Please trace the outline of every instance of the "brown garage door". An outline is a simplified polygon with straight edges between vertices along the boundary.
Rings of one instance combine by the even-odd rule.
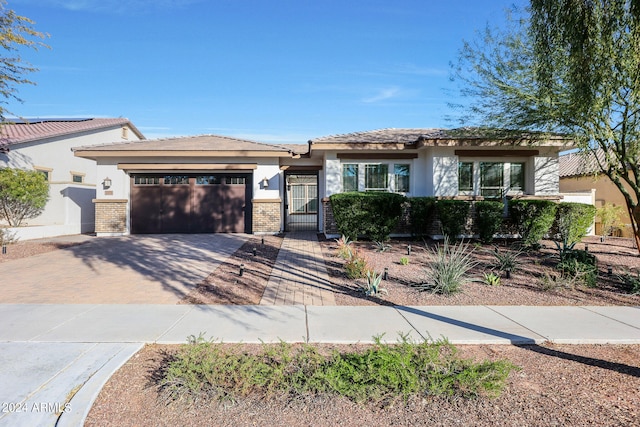
[[[169,175],[145,174],[132,174],[131,179],[131,232],[136,234],[151,233],[178,233],[251,232],[251,174]]]

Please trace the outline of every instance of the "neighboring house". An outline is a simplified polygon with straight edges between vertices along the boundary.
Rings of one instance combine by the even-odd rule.
[[[560,168],[559,172],[561,193],[567,194],[583,192],[595,191],[595,206],[599,208],[606,203],[624,208],[620,219],[623,226],[614,231],[615,235],[622,237],[632,237],[633,233],[624,197],[614,183],[605,175],[601,173],[595,156],[604,161],[604,150],[598,149],[595,154],[591,153],[586,154],[577,152],[561,155],[559,159]],[[596,234],[601,234],[601,224],[596,222]]]
[[[570,141],[557,137],[532,143],[522,138],[486,138],[469,129],[463,132],[435,129],[383,129],[374,131],[331,136],[309,140],[308,145],[282,146],[211,135],[78,147],[74,149],[76,156],[96,161],[99,186],[96,197],[96,232],[100,235],[114,235],[130,233],[198,233],[223,232],[273,233],[285,230],[316,230],[331,234],[335,232],[329,224],[328,196],[345,191],[390,191],[412,196],[458,197],[473,199],[502,196],[559,198],[558,152],[571,147]]]
[[[96,171],[95,162],[74,156],[71,148],[78,146],[118,141],[136,141],[145,138],[128,119],[120,118],[50,118],[33,118],[29,119],[12,119],[11,123],[1,124],[0,137],[3,143],[0,147],[0,167],[8,167],[39,171],[46,177],[50,187],[49,200],[42,214],[35,218],[24,221],[23,226],[15,230],[19,239],[24,239],[93,232],[95,221],[93,200],[96,195]]]

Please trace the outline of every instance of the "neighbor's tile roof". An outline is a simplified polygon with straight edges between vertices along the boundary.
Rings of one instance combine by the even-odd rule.
[[[126,125],[142,139],[145,138],[134,125],[126,118],[92,118],[80,119],[32,118],[34,119],[17,120],[13,123],[6,123],[1,125],[0,132],[0,137],[6,141],[9,145],[13,144],[40,140],[41,139],[71,135],[78,133]]]
[[[213,135],[200,135],[193,136],[169,138],[121,143],[104,144],[81,147],[76,147],[73,151],[91,151],[98,152],[121,151],[230,151],[256,151],[289,153],[293,151],[286,147],[272,144],[262,143],[225,136]]]
[[[591,152],[583,153],[577,152],[566,154],[559,156],[559,177],[568,177],[590,175],[600,171],[596,158],[603,162],[605,154],[602,149],[598,149],[595,153]]]

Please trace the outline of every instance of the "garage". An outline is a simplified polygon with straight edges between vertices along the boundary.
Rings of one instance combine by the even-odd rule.
[[[176,174],[147,174],[131,174],[130,209],[131,233],[138,234],[187,233],[251,233],[252,201],[251,189],[252,175],[236,173]]]

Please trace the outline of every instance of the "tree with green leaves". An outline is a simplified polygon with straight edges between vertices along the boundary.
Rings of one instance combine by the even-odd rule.
[[[465,43],[453,68],[454,76],[461,84],[462,94],[471,101],[463,107],[462,124],[479,123],[490,128],[529,130],[534,134],[562,133],[575,140],[582,153],[597,164],[598,172],[608,177],[624,196],[639,251],[640,247],[640,134],[640,0],[532,0],[529,11],[512,10],[506,29],[498,30],[487,28],[476,41]]]
[[[36,49],[48,46],[41,41],[48,35],[37,31],[33,27],[34,22],[28,18],[16,14],[13,10],[7,9],[6,0],[0,0],[0,45],[2,49],[0,57],[0,96],[5,99],[0,100],[0,123],[5,123],[5,116],[11,113],[4,107],[11,99],[21,101],[17,94],[17,86],[23,84],[36,84],[25,76],[37,70],[30,64],[22,59],[18,53],[21,48],[29,48]],[[2,152],[4,141],[0,141],[0,152]]]
[[[39,215],[43,211],[49,196],[49,186],[43,174],[37,171],[29,171],[20,169],[6,168],[0,168],[0,219],[4,219],[11,226],[20,226],[23,220],[33,218]]]

